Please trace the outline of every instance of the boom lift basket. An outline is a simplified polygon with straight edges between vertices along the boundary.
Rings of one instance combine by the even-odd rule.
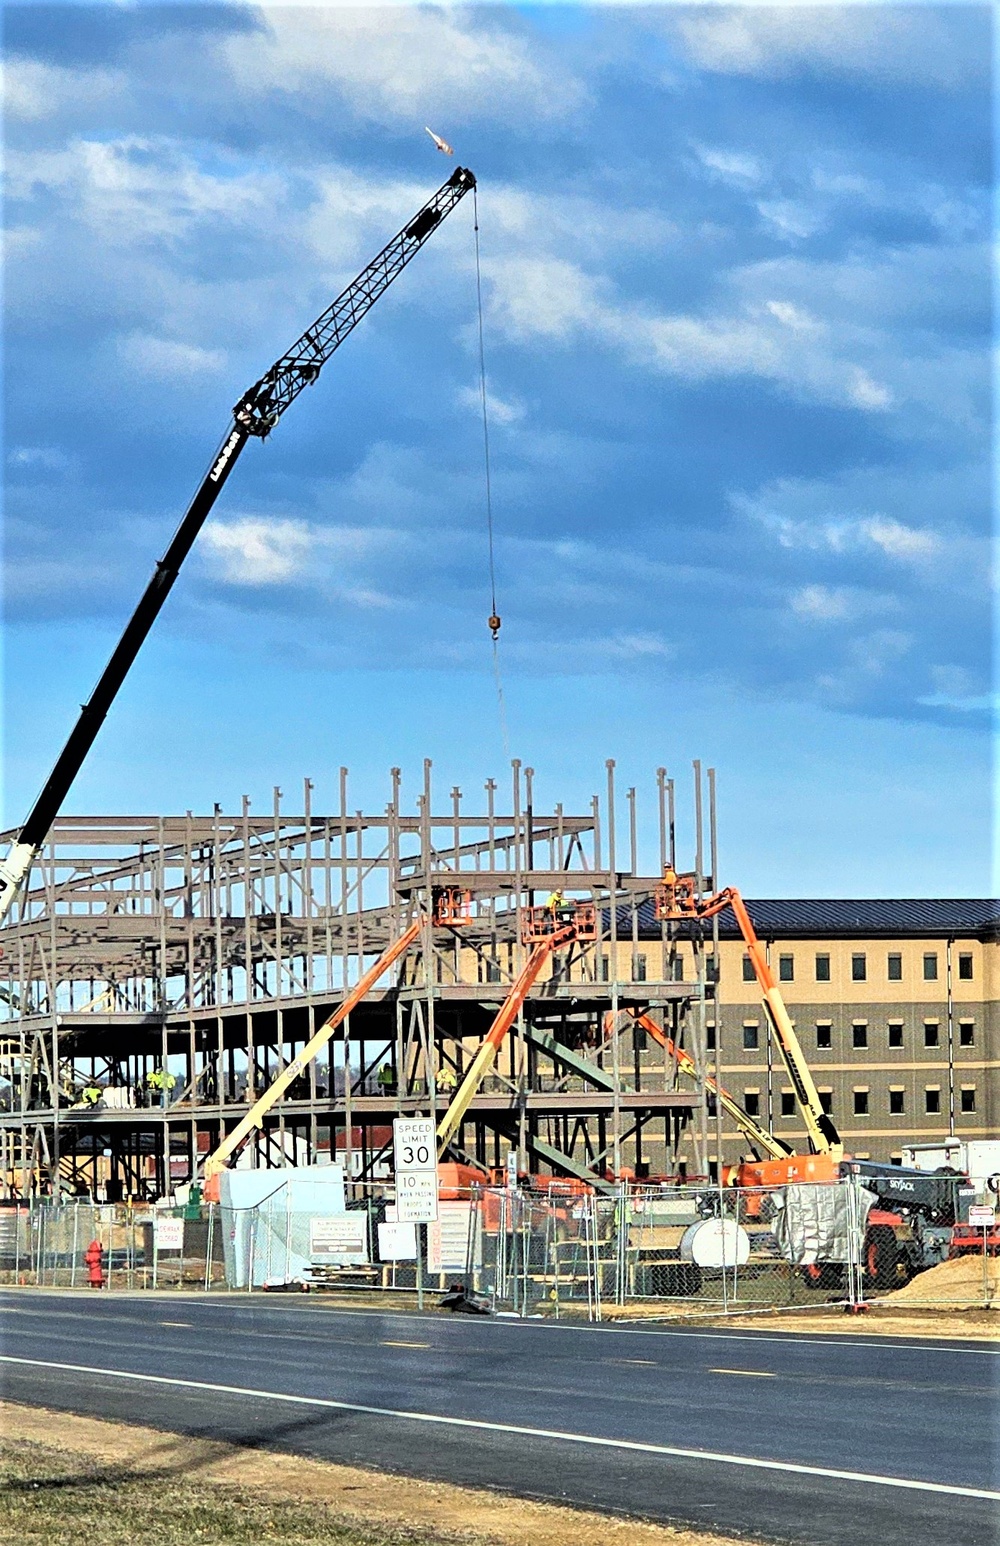
[[[458,927],[470,924],[472,920],[470,891],[459,887],[433,887],[432,892],[432,921],[435,926]]]
[[[555,907],[541,906],[525,909],[522,915],[521,940],[524,945],[537,945],[545,942],[555,935],[567,933],[566,943],[577,942],[592,942],[596,940],[596,910],[593,904],[570,900]]]

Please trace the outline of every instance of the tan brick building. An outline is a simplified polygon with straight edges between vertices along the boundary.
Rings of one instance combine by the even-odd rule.
[[[1000,903],[989,899],[926,900],[755,900],[747,904],[776,976],[815,1080],[850,1153],[883,1161],[898,1158],[902,1144],[956,1134],[970,1139],[1000,1136]],[[707,1006],[709,1060],[716,1060],[724,1086],[776,1133],[797,1148],[806,1138],[780,1056],[773,1046],[750,963],[731,913],[720,919],[716,1002]],[[679,940],[673,975],[696,970],[691,942]],[[746,1143],[726,1124],[722,1157],[733,1160]],[[646,953],[662,933],[651,917],[641,932]]]

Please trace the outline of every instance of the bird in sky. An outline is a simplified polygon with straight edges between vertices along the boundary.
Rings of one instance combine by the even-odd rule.
[[[429,127],[425,126],[425,131],[430,137],[439,151],[446,155],[450,156],[454,156],[454,150],[449,144],[430,129]]]

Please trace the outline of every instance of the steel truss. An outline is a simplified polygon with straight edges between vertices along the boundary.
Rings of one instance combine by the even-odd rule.
[[[59,818],[0,937],[0,1172],[5,1195],[61,1189],[109,1197],[160,1195],[197,1174],[199,1163],[297,1053],[357,979],[427,904],[433,888],[457,883],[470,895],[470,922],[459,931],[426,927],[391,979],[370,994],[275,1106],[249,1159],[264,1166],[341,1159],[358,1182],[387,1175],[393,1115],[420,1112],[437,1117],[449,1069],[460,1080],[524,960],[521,913],[555,889],[594,904],[597,938],[558,954],[532,990],[502,1051],[456,1133],[453,1151],[492,1167],[516,1145],[525,1170],[597,1176],[637,1164],[672,1173],[683,1136],[697,1169],[706,1168],[708,1129],[704,1088],[678,1087],[676,1065],[657,1045],[644,1049],[624,1008],[648,1010],[705,1072],[705,1010],[713,995],[697,940],[695,980],[676,981],[676,944],[666,923],[658,943],[645,941],[640,981],[638,908],[660,878],[639,874],[635,789],[627,791],[629,836],[624,855],[616,843],[614,765],[609,763],[607,794],[582,815],[534,810],[532,770],[514,763],[509,807],[502,811],[494,781],[485,784],[485,813],[469,814],[456,787],[442,812],[432,804],[432,767],[426,762],[421,793],[405,804],[399,769],[390,770],[390,800],[377,816],[349,808],[347,769],[341,769],[336,814],[316,814],[307,780],[299,814],[287,814],[276,789],[270,814],[253,813],[246,797],[238,815]],[[660,861],[674,863],[674,787],[661,768],[657,773]],[[700,871],[701,772],[697,765],[696,868]],[[150,1093],[149,1074],[171,1075],[174,1088]]]

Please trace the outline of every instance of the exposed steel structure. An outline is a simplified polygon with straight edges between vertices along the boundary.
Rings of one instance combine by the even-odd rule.
[[[664,922],[659,947],[645,944],[638,973],[638,916],[662,875],[640,873],[635,790],[617,798],[611,764],[607,792],[583,816],[535,808],[532,771],[515,764],[503,804],[492,780],[472,812],[457,788],[435,810],[429,762],[416,799],[393,769],[387,803],[376,816],[352,810],[344,769],[333,813],[317,814],[308,782],[297,811],[287,812],[277,790],[271,811],[201,816],[58,818],[0,935],[0,1168],[6,1193],[69,1188],[118,1195],[159,1195],[204,1172],[206,1160],[270,1165],[340,1158],[357,1179],[386,1175],[393,1116],[420,1112],[440,1123],[451,1105],[446,1138],[451,1158],[494,1167],[516,1147],[522,1168],[592,1180],[642,1166],[663,1173],[676,1167],[683,1132],[689,1170],[708,1168],[704,1089],[678,1080],[677,1063],[655,1041],[640,1050],[624,1008],[646,1013],[705,1070],[705,1011],[714,991],[701,964],[677,981],[675,927]],[[655,786],[662,848],[670,860],[674,788],[661,769]],[[477,1055],[488,1042],[491,1067],[457,1100]],[[565,896],[569,923],[536,905],[554,890]],[[614,816],[627,809],[628,839],[621,851]]]

